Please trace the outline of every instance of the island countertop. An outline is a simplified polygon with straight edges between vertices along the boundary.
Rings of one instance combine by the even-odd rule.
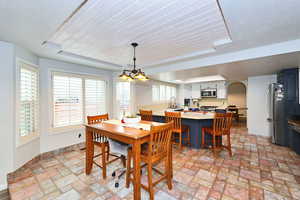
[[[203,112],[180,112],[182,113],[181,116],[184,119],[192,119],[196,120],[213,119],[214,117],[214,112],[208,112],[204,114]],[[154,116],[165,116],[165,111],[155,111],[151,114]]]

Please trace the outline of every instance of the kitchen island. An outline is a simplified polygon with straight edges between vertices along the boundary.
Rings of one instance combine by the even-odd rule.
[[[182,124],[189,126],[190,130],[191,142],[192,148],[196,148],[199,149],[200,147],[202,135],[202,127],[208,127],[212,126],[212,120],[214,117],[214,112],[208,112],[204,114],[203,112],[182,112]],[[165,120],[164,111],[155,111],[151,114],[153,115],[153,120],[157,122],[165,122]],[[206,135],[207,138],[210,135]]]

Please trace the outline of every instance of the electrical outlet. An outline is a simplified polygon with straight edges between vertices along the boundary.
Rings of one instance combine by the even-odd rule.
[[[78,135],[78,138],[81,138],[82,134],[80,132]]]

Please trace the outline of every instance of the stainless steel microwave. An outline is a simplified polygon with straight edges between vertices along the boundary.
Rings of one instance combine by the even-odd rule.
[[[217,97],[217,89],[204,89],[202,90],[201,91],[201,97]]]

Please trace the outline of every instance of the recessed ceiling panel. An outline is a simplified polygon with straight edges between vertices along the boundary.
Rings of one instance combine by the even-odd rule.
[[[64,51],[101,60],[124,65],[131,62],[132,56],[132,49],[129,43],[138,42],[137,53],[138,64],[146,65],[164,60],[183,56],[212,49],[217,41],[222,41],[231,40],[216,0],[190,0],[186,1],[180,0],[153,0],[149,1],[143,0],[88,0],[85,4],[72,15],[54,34],[48,41],[61,45]]]

